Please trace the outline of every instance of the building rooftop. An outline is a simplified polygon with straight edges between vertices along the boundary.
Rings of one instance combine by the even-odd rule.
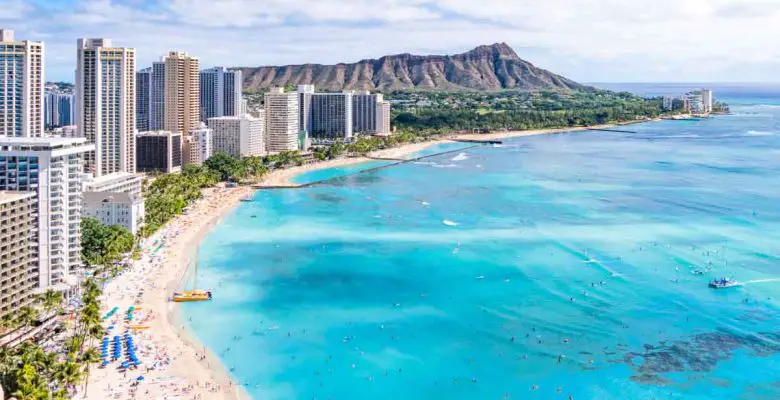
[[[141,201],[141,198],[124,192],[84,192],[83,195],[84,202],[97,203],[99,202],[104,203],[112,203],[133,204]]]
[[[0,191],[0,204],[10,202],[16,201],[34,196],[35,194],[34,192],[16,191]]]
[[[74,138],[50,137],[12,137],[2,136],[0,139],[0,145],[23,146],[69,147],[76,145],[87,144],[87,139],[82,137]]]
[[[134,135],[137,137],[154,136],[174,136],[181,135],[181,132],[174,132],[162,130],[157,130],[159,131],[148,131],[138,132]]]
[[[125,172],[119,172],[105,175],[95,178],[85,182],[86,184],[91,186],[103,184],[111,182],[115,182],[135,180],[143,180],[142,176],[136,174]]]

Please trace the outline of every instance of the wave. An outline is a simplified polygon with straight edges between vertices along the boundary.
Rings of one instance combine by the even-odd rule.
[[[450,226],[457,226],[460,225],[456,222],[449,220],[444,220],[441,222],[445,225]]]
[[[774,132],[764,131],[750,130],[744,135],[747,136],[771,136],[775,134]]]
[[[458,155],[451,159],[451,161],[463,161],[468,159],[469,158],[467,154],[468,153],[459,153]]]
[[[442,164],[432,163],[431,166],[433,166],[435,168],[457,168],[457,165],[453,164]]]

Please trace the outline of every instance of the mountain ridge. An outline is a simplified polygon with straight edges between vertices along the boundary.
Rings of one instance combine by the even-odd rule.
[[[534,90],[569,90],[587,87],[569,79],[540,68],[520,58],[511,47],[504,43],[496,43],[491,45],[482,45],[464,53],[452,55],[415,55],[408,53],[388,55],[375,59],[365,59],[352,63],[341,63],[329,65],[317,64],[303,64],[279,66],[244,67],[234,68],[242,71],[244,79],[244,89],[255,90],[290,84],[314,84],[317,88],[330,91],[351,90],[410,90],[455,91],[464,90],[495,91],[505,89]]]

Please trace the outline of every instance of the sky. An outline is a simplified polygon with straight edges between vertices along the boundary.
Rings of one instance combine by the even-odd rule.
[[[74,81],[77,37],[110,37],[116,46],[137,48],[139,70],[172,50],[181,50],[200,58],[202,66],[248,66],[350,62],[392,54],[457,54],[480,45],[503,42],[513,47],[519,56],[543,68],[581,82],[780,82],[780,0],[0,0],[0,28],[15,29],[17,39],[45,41],[46,51],[46,80]]]

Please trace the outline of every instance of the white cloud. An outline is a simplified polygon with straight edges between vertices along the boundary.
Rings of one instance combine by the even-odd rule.
[[[30,8],[23,0],[0,0],[0,21],[10,21],[19,20],[23,19],[26,15]]]
[[[75,59],[75,40],[79,37],[110,37],[116,44],[138,48],[140,65],[148,64],[171,49],[184,50],[201,58],[203,65],[274,65],[309,62],[322,63],[348,62],[398,53],[457,53],[485,43],[505,42],[518,49],[519,55],[545,68],[582,81],[609,80],[779,80],[774,69],[780,59],[780,49],[775,42],[780,36],[780,0],[476,0],[155,0],[71,0],[79,3],[55,13],[36,12],[16,23],[18,36],[35,32],[46,34],[48,74],[72,75]],[[22,0],[0,0],[2,18],[23,18],[30,7]],[[750,76],[739,74],[740,66],[749,66]]]
[[[414,20],[436,18],[435,14],[422,7],[424,2],[419,0],[266,0],[260,3],[254,0],[171,0],[168,9],[182,21],[214,27],[243,27],[277,25],[289,19],[300,19],[313,22],[360,22],[368,20],[391,21]]]

